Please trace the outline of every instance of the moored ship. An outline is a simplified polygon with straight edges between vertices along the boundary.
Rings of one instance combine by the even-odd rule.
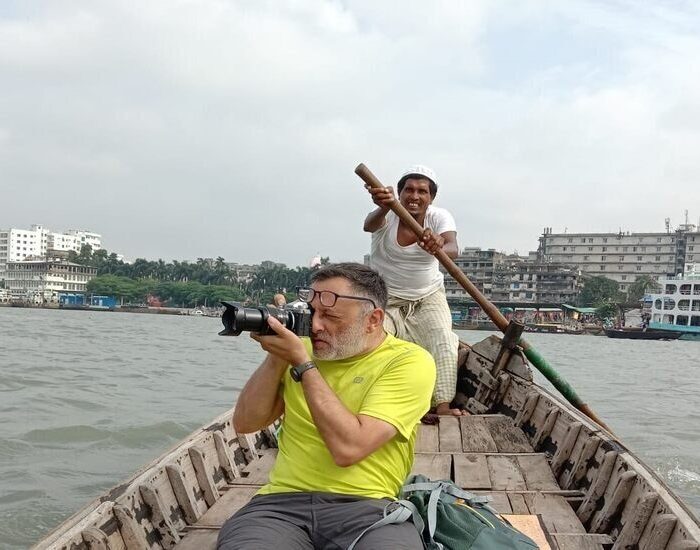
[[[651,296],[651,319],[649,325],[649,329],[671,333],[677,333],[680,340],[695,340],[700,341],[700,274],[689,275],[660,279],[661,292]]]

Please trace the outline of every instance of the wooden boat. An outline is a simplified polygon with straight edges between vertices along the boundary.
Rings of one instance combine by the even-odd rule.
[[[605,333],[609,338],[624,339],[647,340],[674,340],[679,338],[683,334],[680,332],[674,332],[666,330],[649,328],[645,329],[638,327],[626,327],[617,329],[611,328],[606,328]]]
[[[519,348],[508,349],[498,337],[492,336],[471,347],[461,345],[459,398],[474,415],[462,418],[442,417],[438,425],[420,425],[413,471],[435,479],[451,479],[466,490],[491,495],[493,506],[501,513],[537,516],[551,548],[564,550],[623,549],[658,550],[691,550],[700,548],[700,524],[693,514],[649,468],[611,434],[534,382],[531,371]],[[254,434],[236,435],[231,424],[231,411],[227,412],[63,523],[34,547],[38,549],[147,550],[207,550],[215,548],[218,531],[223,522],[245,504],[266,480],[277,451],[276,425]]]

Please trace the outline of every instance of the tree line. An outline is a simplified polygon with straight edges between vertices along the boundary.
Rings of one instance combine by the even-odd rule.
[[[303,287],[309,284],[311,269],[304,267],[289,268],[280,264],[261,266],[250,276],[244,277],[235,269],[231,268],[221,255],[214,260],[199,258],[194,262],[180,261],[165,262],[161,259],[154,261],[138,258],[132,263],[126,263],[115,254],[103,249],[94,251],[90,245],[83,245],[79,253],[74,251],[69,252],[68,261],[97,268],[97,276],[87,283],[87,292],[94,294],[115,296],[124,303],[141,304],[160,302],[165,305],[176,307],[195,307],[199,305],[214,305],[221,301],[238,301],[250,303],[270,303],[274,293],[285,293],[289,299],[294,299],[297,287]],[[322,264],[328,264],[328,257],[320,259]]]
[[[621,292],[619,282],[602,276],[590,277],[586,279],[578,298],[578,305],[586,307],[595,307],[597,316],[603,319],[614,317],[626,309],[639,308],[639,303],[645,294],[656,291],[659,283],[652,277],[647,275],[642,275],[629,285],[626,292]]]

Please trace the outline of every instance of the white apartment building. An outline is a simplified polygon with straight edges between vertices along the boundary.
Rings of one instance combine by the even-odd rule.
[[[85,293],[87,282],[96,276],[96,268],[84,266],[61,260],[25,260],[8,262],[5,274],[5,286],[9,293],[11,298],[35,303],[54,302],[58,301],[58,292]]]
[[[69,230],[65,233],[53,232],[41,225],[32,225],[30,229],[24,229],[12,228],[0,231],[0,279],[4,278],[3,274],[6,270],[8,262],[13,262],[36,258],[44,258],[52,251],[62,251],[66,252],[72,250],[79,252],[83,244],[91,244],[93,251],[101,249],[101,235],[90,231],[82,230]]]
[[[13,228],[6,230],[0,230],[0,272],[4,271],[8,262],[13,261],[19,261],[29,257],[39,257],[46,253],[48,238],[48,230],[39,225],[32,225],[30,230]]]
[[[65,235],[71,236],[75,238],[75,248],[72,249],[79,252],[82,245],[87,244],[91,246],[93,252],[101,249],[102,247],[101,239],[102,239],[101,235],[88,230],[82,230],[68,229]]]
[[[659,279],[683,273],[686,264],[700,261],[700,234],[692,224],[678,230],[661,233],[553,233],[551,228],[546,228],[541,238],[538,252],[543,261],[560,263],[576,267],[586,274],[605,277],[617,281],[624,292],[639,276],[646,275]]]

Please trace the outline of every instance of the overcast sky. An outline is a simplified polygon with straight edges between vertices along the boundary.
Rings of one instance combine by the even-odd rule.
[[[694,224],[700,215],[700,6],[694,1],[446,1],[442,2],[153,0],[55,1],[1,0],[0,5],[0,227],[22,227],[39,222],[52,229],[84,228],[102,233],[104,246],[129,258],[190,259],[221,256],[236,262],[282,261],[291,266],[306,264],[317,252],[334,260],[360,260],[370,245],[361,223],[372,205],[353,168],[364,161],[384,183],[392,185],[408,164],[424,163],[436,170],[440,188],[435,204],[449,208],[457,220],[459,245],[523,252],[537,248],[537,238],[546,225],[558,231],[662,231],[666,216],[677,226],[688,208]]]

